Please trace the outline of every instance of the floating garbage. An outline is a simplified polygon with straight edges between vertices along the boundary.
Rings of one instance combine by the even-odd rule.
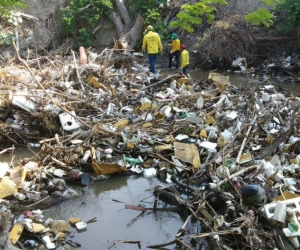
[[[68,237],[70,230],[69,224],[62,220],[43,217],[41,211],[60,202],[82,195],[68,186],[69,181],[87,190],[96,180],[102,182],[115,174],[135,175],[139,178],[158,178],[163,182],[152,192],[158,201],[154,207],[128,206],[133,209],[144,212],[148,210],[162,210],[170,206],[160,206],[163,202],[172,204],[175,208],[197,214],[192,221],[188,218],[176,237],[178,247],[198,248],[207,241],[212,248],[220,245],[227,249],[246,245],[254,249],[263,248],[282,249],[277,243],[283,241],[296,247],[299,243],[299,227],[295,218],[299,212],[299,197],[288,197],[286,190],[297,195],[300,164],[299,115],[299,96],[269,84],[255,88],[251,84],[251,91],[231,85],[229,76],[211,72],[206,79],[199,80],[188,78],[177,72],[172,75],[150,74],[147,65],[134,62],[141,54],[109,50],[110,56],[100,56],[95,53],[86,54],[81,46],[81,56],[76,63],[66,60],[52,65],[65,65],[61,70],[44,64],[47,71],[44,75],[51,76],[51,82],[43,82],[44,89],[26,82],[26,89],[21,90],[17,85],[7,91],[0,91],[0,113],[4,122],[0,128],[2,141],[23,145],[34,151],[41,151],[30,158],[21,159],[17,164],[0,164],[0,198],[18,205],[24,212],[24,218],[13,223],[9,235],[11,242],[17,244],[23,231],[40,235],[40,240],[26,242],[28,247],[42,243],[49,249],[59,248],[56,240],[60,237]],[[84,222],[79,218],[70,218],[70,225],[83,233],[88,226],[88,221]],[[247,69],[243,58],[237,58],[232,64],[244,73]],[[274,241],[274,222],[282,234],[278,240]],[[6,66],[1,70],[4,83],[8,72],[15,72]],[[32,73],[39,79],[41,72],[33,68]],[[15,148],[8,148],[0,153],[13,152]],[[184,241],[184,237],[193,238],[193,243]],[[283,200],[274,201],[282,192]],[[201,227],[202,231],[192,232],[191,229]],[[291,62],[284,58],[283,65],[287,65]],[[260,219],[262,211],[265,216],[264,220]],[[8,104],[16,108],[10,111]]]

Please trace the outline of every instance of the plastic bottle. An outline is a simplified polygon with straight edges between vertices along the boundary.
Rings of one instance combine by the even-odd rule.
[[[134,165],[139,165],[144,161],[140,158],[142,157],[137,158],[125,157],[125,161]]]
[[[87,150],[84,155],[82,159],[81,158],[81,163],[86,163],[88,159],[90,156],[90,150]]]

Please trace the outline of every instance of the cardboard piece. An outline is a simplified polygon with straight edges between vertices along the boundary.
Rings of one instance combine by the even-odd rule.
[[[102,175],[107,175],[121,172],[125,172],[126,171],[126,167],[124,163],[124,166],[122,166],[117,163],[109,163],[103,162],[99,163],[94,159],[93,158],[92,165],[92,166],[94,170],[95,174],[95,176]]]
[[[201,166],[200,156],[198,148],[193,144],[182,143],[178,142],[174,142],[175,153],[175,157],[178,159],[182,160],[184,162],[192,164],[194,168],[200,168]]]
[[[5,198],[14,194],[18,192],[18,190],[16,184],[6,176],[1,180],[0,185],[0,199]]]
[[[93,77],[89,77],[88,76],[87,81],[92,84],[95,88],[99,88],[105,91],[107,91],[107,87],[104,85],[100,83],[96,80],[97,79]]]
[[[230,84],[229,77],[230,76],[226,76],[216,73],[210,73],[208,77],[208,79],[210,79],[215,82],[216,82],[218,87],[221,92],[225,91],[229,85]]]
[[[274,198],[273,201],[282,201],[290,199],[299,198],[300,196],[300,195],[290,192],[287,190],[283,192],[282,195],[280,195]]]

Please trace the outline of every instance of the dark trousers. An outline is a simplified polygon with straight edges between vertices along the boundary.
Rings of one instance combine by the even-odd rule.
[[[187,78],[187,71],[188,65],[186,65],[183,69],[182,67],[182,72]]]
[[[168,67],[172,67],[172,61],[173,57],[175,57],[176,67],[177,68],[179,68],[179,63],[180,51],[177,51],[175,52],[172,53],[171,51],[169,54],[169,63]]]
[[[155,75],[155,70],[156,60],[157,54],[148,54],[148,58],[150,65],[150,72],[154,73]]]

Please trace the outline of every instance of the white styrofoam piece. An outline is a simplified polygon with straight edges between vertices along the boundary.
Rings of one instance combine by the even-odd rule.
[[[42,237],[42,239],[45,244],[47,249],[55,249],[55,244],[51,242],[51,240],[49,236],[50,235],[45,235],[47,236]]]
[[[144,172],[144,177],[149,178],[150,177],[154,177],[158,174],[157,173],[156,169],[152,167],[152,168],[145,169]]]
[[[87,223],[85,222],[79,222],[75,224],[77,229],[80,230],[88,228],[87,227]]]
[[[14,96],[13,94],[12,100],[12,104],[17,106],[27,111],[28,112],[35,110],[36,105],[35,104],[31,99],[27,98],[28,93],[24,92],[22,92],[18,91]]]
[[[72,117],[69,113],[65,113],[59,114],[59,118],[61,123],[64,130],[69,131],[77,129],[81,127],[81,123],[76,120],[73,116],[77,117],[76,116],[75,111],[71,111]]]
[[[274,213],[273,218],[273,219],[283,223],[285,222],[286,214],[286,204],[280,201],[279,200],[276,204]]]
[[[299,249],[300,244],[299,243],[298,237],[293,237],[289,238],[289,239],[291,243],[295,249]]]
[[[285,204],[287,208],[289,208],[296,212],[300,213],[300,197],[296,198],[280,201]],[[273,203],[266,204],[263,209],[267,218],[272,218],[274,214],[275,210],[275,209],[277,202],[271,202]]]
[[[294,232],[292,232],[287,228],[283,228],[282,230],[285,235],[285,236],[289,238],[290,237],[299,237],[300,235],[300,233],[298,231]]]

